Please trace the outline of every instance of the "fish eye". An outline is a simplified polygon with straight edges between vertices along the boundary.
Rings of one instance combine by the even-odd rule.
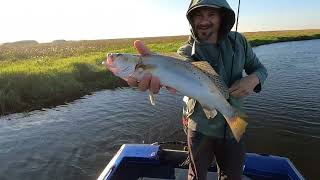
[[[120,53],[116,53],[116,57],[120,56],[121,54]]]

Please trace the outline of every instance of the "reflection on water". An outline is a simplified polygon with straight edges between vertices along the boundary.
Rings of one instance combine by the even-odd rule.
[[[147,94],[131,89],[119,89],[114,91],[101,91],[68,104],[54,108],[6,116],[1,118],[0,123],[0,179],[95,179],[112,156],[123,143],[137,143],[170,140],[184,140],[184,135],[180,127],[181,107],[181,95],[172,95],[163,90],[157,97],[157,106],[151,106]],[[307,41],[280,43],[258,47],[254,49],[260,59],[266,66],[269,72],[269,76],[261,93],[252,95],[246,99],[246,107],[249,117],[249,126],[246,136],[247,148],[249,152],[266,153],[289,157],[306,178],[314,179],[320,175],[315,169],[320,161],[320,100],[320,40]]]
[[[129,89],[119,89],[115,91],[101,91],[68,104],[51,109],[46,109],[25,114],[18,114],[2,117],[0,124],[0,179],[19,179],[23,177],[27,179],[54,179],[57,177],[63,177],[63,179],[94,179],[103,168],[110,158],[123,143],[133,143],[152,142],[155,140],[169,140],[171,137],[180,132],[179,120],[176,118],[180,112],[180,108],[175,108],[181,104],[179,95],[171,95],[163,92],[158,96],[157,106],[150,105],[147,93],[144,93]]]

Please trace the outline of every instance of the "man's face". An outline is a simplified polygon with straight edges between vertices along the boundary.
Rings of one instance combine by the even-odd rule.
[[[208,41],[212,40],[212,37],[216,39],[219,31],[221,18],[220,15],[219,9],[207,7],[196,8],[192,13],[192,19],[195,30],[196,35],[199,39],[200,40],[204,41]]]

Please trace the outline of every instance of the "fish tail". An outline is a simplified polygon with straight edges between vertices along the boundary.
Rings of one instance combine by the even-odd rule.
[[[234,136],[237,141],[238,142],[239,142],[242,136],[246,129],[246,127],[248,123],[243,119],[239,116],[234,117],[230,118],[225,117],[230,128]]]

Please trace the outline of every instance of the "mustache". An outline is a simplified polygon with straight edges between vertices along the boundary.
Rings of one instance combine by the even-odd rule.
[[[206,29],[211,28],[215,25],[212,23],[207,23],[209,24],[204,24],[196,25],[196,29]]]

